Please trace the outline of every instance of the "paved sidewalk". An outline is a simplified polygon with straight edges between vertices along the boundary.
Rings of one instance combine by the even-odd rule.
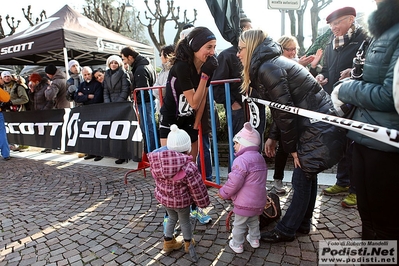
[[[115,167],[115,165],[103,166],[101,162],[84,162],[63,160],[64,156],[72,156],[76,159],[76,154],[68,155],[54,153],[47,159],[39,159],[40,153],[27,154],[13,152],[11,161],[0,160],[1,177],[0,198],[0,265],[177,265],[195,265],[190,261],[190,256],[182,251],[175,251],[169,254],[162,253],[163,229],[162,225],[164,210],[153,196],[154,182],[148,171],[146,179],[141,171],[129,174],[127,186],[123,183],[123,178],[128,169],[124,168],[127,164]],[[361,223],[357,209],[345,209],[340,206],[341,197],[318,195],[310,235],[298,235],[294,242],[273,244],[262,243],[259,249],[253,249],[248,243],[244,244],[244,253],[236,254],[227,246],[230,235],[225,226],[226,217],[232,206],[229,202],[216,197],[217,189],[209,188],[211,204],[207,209],[212,218],[212,222],[206,225],[197,224],[195,230],[196,250],[200,259],[196,265],[317,265],[318,241],[329,239],[360,239]],[[292,197],[291,184],[287,183],[288,193],[280,198],[284,213]]]

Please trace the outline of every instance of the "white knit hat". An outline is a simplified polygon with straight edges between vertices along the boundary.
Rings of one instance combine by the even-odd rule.
[[[69,70],[70,70],[72,66],[77,65],[79,69],[80,67],[80,65],[78,61],[76,60],[71,60],[70,62],[69,60],[68,66]]]
[[[1,73],[1,77],[4,78],[6,76],[10,76],[11,78],[11,73],[8,71],[4,71]]]
[[[111,62],[114,61],[118,62],[119,66],[119,67],[123,66],[123,62],[121,58],[122,57],[120,57],[117,55],[112,55],[109,57],[108,58],[106,62],[107,67],[109,67]]]
[[[173,124],[172,126],[171,124],[170,130],[171,130],[167,137],[167,148],[174,151],[181,152],[188,152],[188,154],[191,150],[191,139],[187,132],[178,128],[177,125]]]

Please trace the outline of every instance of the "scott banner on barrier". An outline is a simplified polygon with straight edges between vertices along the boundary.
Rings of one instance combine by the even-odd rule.
[[[4,116],[7,135],[9,143],[55,149],[63,151],[78,152],[96,155],[130,159],[137,162],[141,162],[143,147],[143,139],[142,132],[139,126],[136,113],[131,102],[124,102],[120,103],[108,103],[79,106],[74,108],[56,109],[41,111],[9,112],[3,112]]]

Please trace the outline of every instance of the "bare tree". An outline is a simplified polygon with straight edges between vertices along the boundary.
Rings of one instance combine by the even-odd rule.
[[[2,16],[0,16],[0,39],[7,37],[5,36],[10,36],[14,34],[22,21],[18,20],[15,23],[15,18],[8,15],[6,17],[6,22],[10,30],[11,31],[7,34],[6,35],[4,29],[3,25]],[[38,17],[35,20],[31,11],[31,5],[28,5],[27,12],[25,12],[25,8],[22,8],[23,14],[25,18],[28,22],[30,26],[33,26],[41,22],[45,19],[47,18],[45,10],[42,10]]]
[[[0,39],[5,38],[5,37],[13,35],[18,27],[21,21],[19,19],[15,24],[15,18],[13,17],[11,17],[11,21],[10,22],[10,17],[8,14],[6,17],[6,22],[9,28],[10,28],[10,31],[7,35],[5,32],[3,26],[3,20],[1,15],[0,18]]]
[[[107,28],[140,42],[148,43],[148,41],[144,35],[144,29],[142,25],[136,20],[136,15],[137,11],[133,6],[132,11],[129,11],[124,3],[119,6],[115,8],[112,4],[115,0],[86,0],[87,4],[83,9],[84,11],[84,15],[99,24]]]
[[[45,10],[42,10],[38,17],[35,19],[34,20],[31,11],[31,5],[28,5],[28,8],[26,14],[25,12],[25,8],[22,8],[22,9],[24,16],[28,22],[30,26],[33,26],[41,22],[45,19],[47,19],[46,12]]]
[[[312,6],[310,10],[311,15],[311,19],[312,39],[312,43],[315,42],[316,39],[318,35],[318,23],[320,19],[319,16],[320,11],[326,7],[331,3],[332,3],[332,0],[312,0],[313,5]]]
[[[126,7],[124,3],[121,6],[116,8],[116,9],[112,7],[110,1],[98,1],[94,0],[92,2],[87,0],[87,6],[83,8],[84,14],[85,16],[94,21],[107,28],[119,33],[123,26],[123,19]]]
[[[180,7],[174,7],[174,0],[167,0],[167,9],[164,13],[161,7],[160,0],[154,0],[155,9],[151,9],[148,3],[148,0],[145,0],[145,2],[147,9],[144,13],[147,23],[144,23],[140,18],[140,11],[138,14],[137,18],[143,26],[147,27],[149,35],[153,43],[159,52],[162,46],[166,45],[165,36],[165,24],[170,21],[172,21],[176,24],[174,28],[178,30],[177,31],[174,38],[174,43],[177,43],[181,31],[185,25],[190,23],[193,24],[196,20],[198,10],[194,9],[194,20],[187,19],[187,10],[184,11],[182,21],[180,21]],[[158,22],[158,34],[155,33],[154,28]]]

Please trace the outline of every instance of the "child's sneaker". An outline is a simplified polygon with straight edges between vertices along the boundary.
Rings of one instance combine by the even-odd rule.
[[[202,224],[206,224],[212,221],[212,218],[203,211],[202,208],[197,207],[196,209],[192,209],[190,213],[191,218],[196,218]]]
[[[254,249],[259,247],[260,245],[259,241],[258,239],[254,240],[250,239],[250,235],[249,234],[246,236],[246,240],[248,241],[252,248],[254,248]]]
[[[243,253],[244,249],[243,250],[243,246],[242,244],[237,247],[233,245],[233,242],[232,238],[229,242],[229,247],[236,253]]]

